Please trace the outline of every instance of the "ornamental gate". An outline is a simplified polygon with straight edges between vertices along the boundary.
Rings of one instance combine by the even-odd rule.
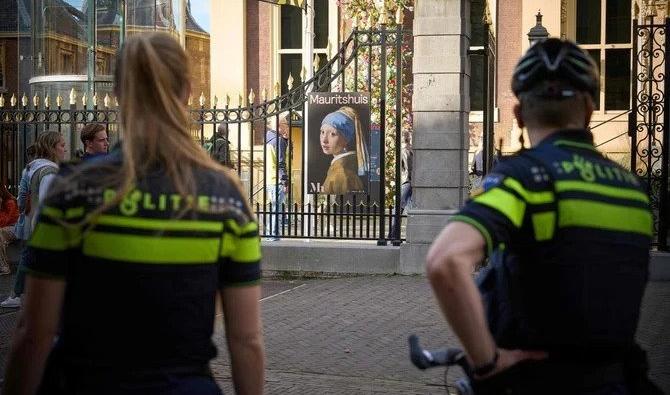
[[[670,197],[668,186],[668,144],[670,136],[668,130],[670,110],[666,95],[668,91],[668,77],[669,67],[666,57],[668,46],[667,34],[670,30],[670,19],[665,19],[663,24],[638,24],[637,19],[633,23],[633,50],[631,87],[632,109],[629,115],[629,134],[631,138],[631,169],[643,180],[649,196],[654,217],[654,242],[660,250],[668,250],[669,201]]]
[[[227,96],[220,107],[219,99],[200,96],[198,106],[191,106],[193,136],[218,160],[236,170],[241,179],[258,218],[262,236],[269,236],[268,228],[272,218],[279,224],[279,237],[287,238],[376,240],[381,246],[391,242],[396,245],[404,241],[403,226],[395,226],[390,233],[391,223],[403,223],[404,217],[395,207],[400,207],[400,155],[402,131],[411,128],[411,112],[406,109],[411,101],[411,72],[410,68],[412,37],[400,24],[382,25],[365,29],[355,29],[323,66],[318,65],[320,57],[315,57],[315,75],[305,82],[305,69],[297,76],[288,75],[286,94],[282,94],[278,83],[274,88],[274,96],[270,98],[265,90],[258,95],[252,91],[238,97],[236,106]],[[308,194],[305,190],[305,122],[303,117],[309,92],[369,92],[371,96],[371,115],[370,148],[371,168],[377,175],[370,178],[366,193],[343,195]],[[2,145],[0,168],[3,182],[16,194],[21,172],[26,162],[25,149],[43,132],[49,130],[61,132],[69,142],[71,154],[77,146],[78,130],[86,123],[94,122],[106,124],[111,141],[118,140],[116,100],[108,95],[80,96],[73,90],[65,97],[40,97],[36,95],[14,94],[7,98],[0,94],[0,141]],[[289,115],[288,158],[286,168],[289,178],[285,201],[280,207],[272,208],[266,188],[269,156],[266,131],[276,126],[283,115]],[[304,81],[294,86],[299,79]]]

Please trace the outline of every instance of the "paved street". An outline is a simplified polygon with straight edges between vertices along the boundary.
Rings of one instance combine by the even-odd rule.
[[[265,340],[267,356],[266,394],[444,394],[442,368],[424,373],[416,369],[409,362],[406,341],[407,335],[413,332],[420,336],[424,345],[434,348],[448,344],[456,344],[433,301],[432,295],[424,277],[390,276],[366,276],[344,278],[300,280],[264,280],[262,302]],[[639,333],[641,343],[649,350],[656,380],[668,389],[670,354],[666,322],[670,321],[670,311],[667,306],[670,296],[667,291],[653,284],[647,291],[647,299],[652,301],[643,309],[641,321],[646,329]],[[219,318],[215,339],[220,351],[219,357],[212,362],[212,368],[217,380],[228,394],[234,393],[230,377],[230,370],[221,322]],[[0,368],[3,373],[11,332],[16,320],[16,311],[0,308]],[[0,297],[4,299],[9,292],[13,278],[0,276]],[[458,368],[449,372],[450,381],[459,376]]]
[[[421,336],[423,344],[435,347],[454,341],[434,304],[425,279],[420,277],[382,276],[369,276],[337,279],[302,280],[265,280],[262,304],[267,357],[266,386],[267,394],[375,394],[444,394],[442,369],[424,373],[414,368],[409,362],[406,340],[408,334],[414,332]],[[233,394],[228,358],[220,320],[218,319],[216,341],[221,355],[211,364],[214,374],[226,393]],[[16,318],[15,310],[0,309],[0,367],[3,373],[10,337]],[[11,289],[12,279],[4,275],[0,280],[0,297],[5,298]],[[455,368],[449,376],[458,377]]]

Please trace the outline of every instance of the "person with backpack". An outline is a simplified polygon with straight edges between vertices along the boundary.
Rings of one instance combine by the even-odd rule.
[[[7,245],[16,239],[12,227],[18,220],[19,214],[16,200],[7,189],[3,182],[0,186],[0,275],[9,275],[11,272],[6,251]]]
[[[26,167],[23,173],[18,192],[19,219],[15,228],[15,237],[20,240],[28,240],[31,236],[39,204],[46,197],[49,186],[59,168],[59,163],[64,161],[66,152],[65,141],[59,132],[48,131],[39,135],[35,144],[35,158]],[[13,294],[0,304],[4,308],[17,308],[21,306],[21,297],[23,293],[25,284],[25,269],[32,256],[25,245],[22,249],[15,281]]]

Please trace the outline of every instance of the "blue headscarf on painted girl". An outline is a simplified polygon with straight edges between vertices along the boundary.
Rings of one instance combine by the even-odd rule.
[[[327,115],[323,120],[321,126],[327,125],[331,126],[337,130],[347,141],[347,145],[351,145],[354,140],[355,136],[355,125],[353,120],[343,113],[339,111],[335,111]]]

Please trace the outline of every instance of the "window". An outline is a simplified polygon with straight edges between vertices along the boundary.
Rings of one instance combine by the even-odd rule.
[[[597,109],[601,111],[620,110],[626,110],[630,108],[630,92],[631,52],[632,48],[631,39],[631,0],[575,0],[575,26],[574,33],[577,43],[589,53],[599,66],[601,74],[601,91],[599,96],[596,100]]]
[[[300,78],[303,62],[302,58],[303,30],[303,12],[299,7],[281,6],[278,10],[278,43],[275,77],[281,85],[281,95],[288,92],[287,80],[290,74],[295,82],[293,87],[301,83]],[[330,41],[332,46],[337,40],[337,5],[335,0],[314,0],[314,52],[319,58],[319,63],[322,67],[327,61],[327,46]]]
[[[0,91],[4,91],[6,87],[6,83],[5,64],[5,46],[1,44],[0,45]]]
[[[485,106],[485,94],[484,90],[485,84],[485,73],[484,69],[485,63],[485,57],[479,54],[469,56],[470,66],[470,111],[482,112]],[[489,32],[485,24],[485,20],[487,13],[487,8],[486,1],[482,0],[472,0],[470,20],[471,24],[471,38],[470,47],[480,49],[485,47],[488,40]],[[494,75],[493,73],[488,77],[491,78],[490,84],[490,88],[495,89]],[[489,92],[495,101],[495,94],[491,91]],[[489,62],[495,63],[495,59],[489,59]],[[489,28],[494,29],[493,24]]]
[[[74,53],[66,51],[60,51],[60,69],[62,74],[75,74],[74,65]]]

